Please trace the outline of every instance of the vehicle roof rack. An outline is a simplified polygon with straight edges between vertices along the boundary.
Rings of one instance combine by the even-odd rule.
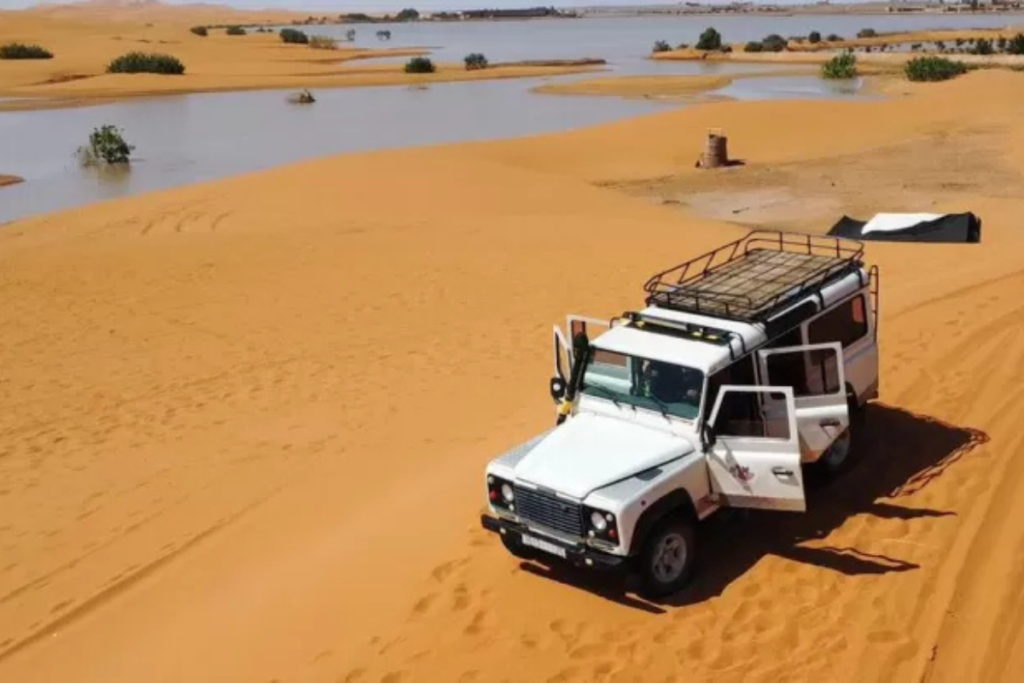
[[[825,284],[862,268],[864,247],[862,242],[842,238],[778,231],[751,231],[743,238],[653,276],[644,285],[647,304],[673,310],[720,317],[754,323],[764,322],[784,306],[810,294],[819,294]]]

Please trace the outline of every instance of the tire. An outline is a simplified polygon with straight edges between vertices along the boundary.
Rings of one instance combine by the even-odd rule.
[[[499,534],[502,543],[508,552],[515,557],[522,560],[534,560],[536,556],[529,547],[523,545],[517,541],[512,539],[508,534]]]
[[[849,426],[830,446],[820,457],[817,462],[818,467],[827,477],[834,478],[846,470],[850,461],[855,436],[860,434],[864,421],[864,408],[858,404],[855,396],[851,393],[847,397],[848,404]]]
[[[683,588],[689,580],[692,572],[696,552],[694,526],[687,517],[680,515],[672,515],[656,525],[646,540],[637,562],[642,585],[641,592],[645,598],[661,598],[677,592]]]

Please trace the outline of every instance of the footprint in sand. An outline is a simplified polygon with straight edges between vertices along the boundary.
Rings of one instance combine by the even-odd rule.
[[[470,605],[471,601],[467,587],[464,583],[460,583],[454,588],[453,596],[452,611],[458,612],[463,611]]]
[[[600,644],[591,644],[578,647],[570,652],[569,656],[573,659],[588,659],[606,653],[606,647]]]
[[[478,610],[475,614],[472,620],[464,629],[464,633],[468,635],[479,635],[483,630],[485,625],[484,623],[488,615],[488,613],[484,610]]]
[[[436,600],[438,596],[437,594],[428,594],[428,595],[421,597],[414,605],[412,609],[412,617],[420,617],[427,613],[432,605]]]

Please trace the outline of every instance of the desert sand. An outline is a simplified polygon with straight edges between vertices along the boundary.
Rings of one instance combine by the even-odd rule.
[[[0,109],[41,109],[133,97],[219,91],[288,88],[294,89],[407,84],[559,75],[594,70],[594,65],[511,65],[467,72],[463,64],[439,63],[434,74],[404,74],[402,63],[374,64],[365,60],[375,57],[405,57],[428,54],[430,50],[418,48],[377,49],[349,48],[342,42],[337,50],[317,50],[305,45],[285,45],[276,33],[250,33],[244,36],[227,36],[223,29],[210,29],[207,38],[193,35],[189,28],[198,25],[293,19],[294,14],[235,12],[221,8],[178,8],[158,4],[108,11],[101,2],[80,7],[72,6],[0,13],[0,44],[18,42],[42,45],[54,54],[53,60],[0,60],[0,97],[24,99],[0,103]],[[187,67],[184,75],[126,74],[105,74],[106,67],[113,58],[131,51],[158,52],[175,56]],[[317,35],[317,26],[298,27],[309,35]]]
[[[1017,431],[1024,408],[1024,322],[1020,183],[1024,172],[1024,74],[984,70],[886,102],[728,102],[707,104],[569,133],[516,140],[341,156],[15,222],[0,228],[0,586],[0,680],[9,681],[751,681],[1012,681],[1023,667],[1024,440]],[[986,223],[982,245],[868,245],[868,260],[881,266],[882,386],[855,469],[812,494],[808,514],[732,516],[712,523],[701,538],[703,558],[695,583],[665,605],[642,602],[616,584],[517,563],[478,524],[486,461],[554,423],[547,387],[551,324],[570,311],[606,317],[640,305],[641,283],[651,273],[761,225],[823,232],[841,213],[976,210]],[[712,173],[692,168],[707,128],[723,127],[743,165]]]

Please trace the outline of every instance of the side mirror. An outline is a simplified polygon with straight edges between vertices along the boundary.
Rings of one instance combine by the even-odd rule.
[[[550,381],[549,390],[552,398],[557,405],[565,396],[567,388],[566,382],[560,377],[553,377]]]

